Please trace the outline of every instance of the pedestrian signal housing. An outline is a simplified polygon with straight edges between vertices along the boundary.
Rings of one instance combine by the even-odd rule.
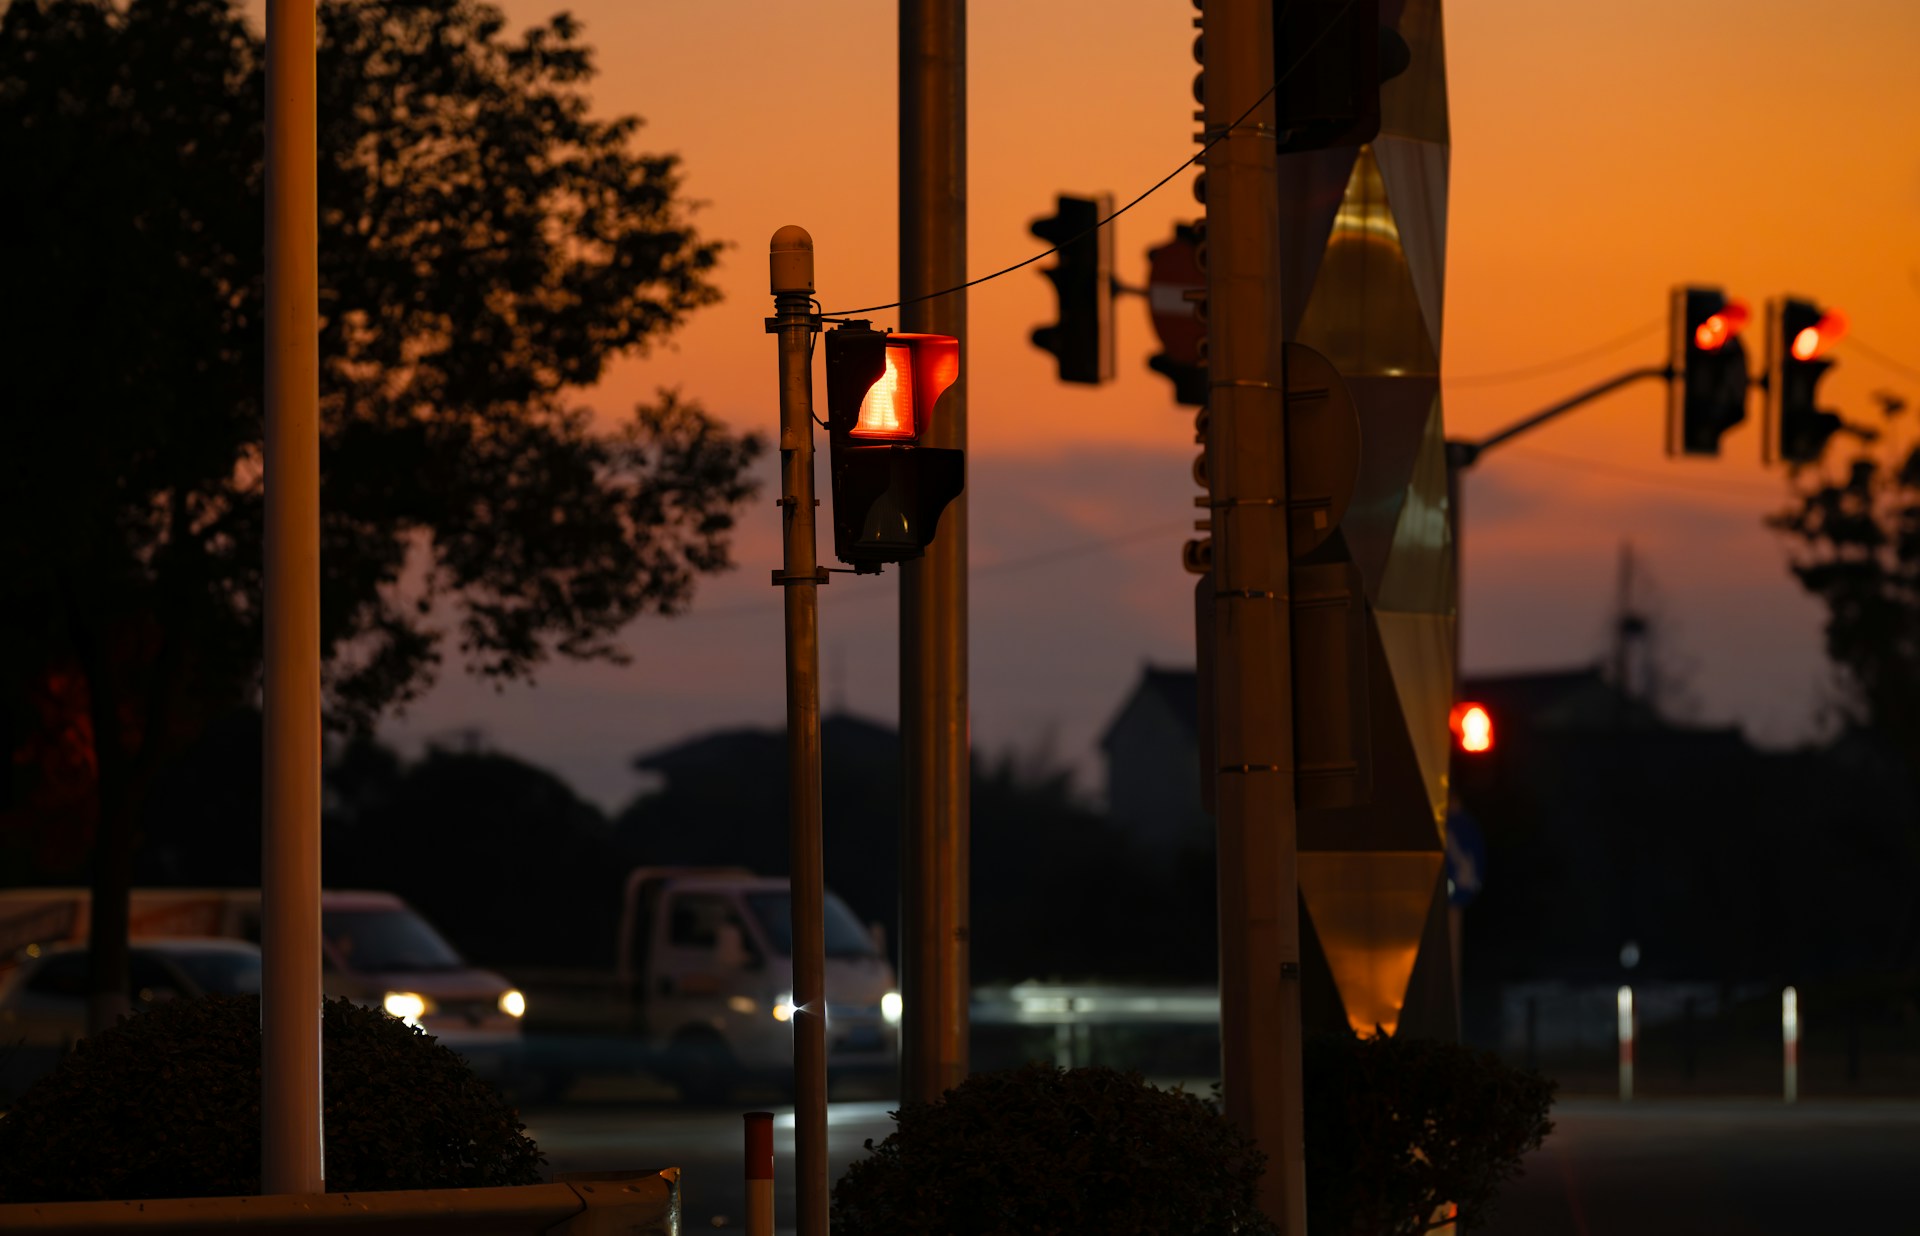
[[[1805,300],[1789,298],[1768,303],[1766,403],[1766,462],[1812,463],[1819,459],[1829,438],[1843,426],[1837,413],[1817,407],[1817,386],[1834,362],[1823,355],[1846,331],[1845,315]]]
[[[1682,287],[1673,291],[1671,314],[1673,376],[1670,382],[1668,454],[1718,456],[1720,436],[1745,419],[1749,380],[1744,346],[1738,334],[1750,317],[1745,304],[1727,299],[1718,288]]]
[[[858,321],[831,330],[825,335],[831,484],[835,555],[859,572],[878,571],[883,564],[920,557],[933,538],[942,512],[964,488],[964,452],[926,445],[939,419],[941,398],[959,376],[959,342],[954,336],[885,333]]]

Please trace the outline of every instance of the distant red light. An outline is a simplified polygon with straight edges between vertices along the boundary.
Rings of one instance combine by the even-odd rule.
[[[1449,717],[1450,727],[1462,751],[1473,754],[1481,754],[1492,750],[1494,745],[1493,724],[1490,714],[1484,706],[1477,703],[1461,703],[1454,706]]]
[[[1723,309],[1710,316],[1695,329],[1695,342],[1697,347],[1705,351],[1716,351],[1744,327],[1750,316],[1748,308],[1742,302],[1729,302]]]
[[[1837,310],[1829,310],[1816,324],[1801,330],[1792,342],[1791,353],[1795,359],[1803,361],[1811,360],[1829,345],[1841,338],[1847,332],[1848,322],[1844,314]]]

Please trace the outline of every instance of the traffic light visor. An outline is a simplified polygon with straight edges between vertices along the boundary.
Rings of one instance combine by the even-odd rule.
[[[1748,308],[1740,302],[1728,302],[1725,307],[1711,315],[1696,328],[1694,338],[1696,347],[1704,351],[1717,351],[1740,331],[1748,321],[1750,316]]]
[[[1816,323],[1797,332],[1791,344],[1791,352],[1794,359],[1804,361],[1813,359],[1826,347],[1844,335],[1848,324],[1844,314],[1837,310],[1828,310]]]
[[[885,370],[868,390],[862,401],[855,424],[849,432],[855,437],[884,440],[913,440],[916,435],[914,398],[914,351],[910,345],[885,347]]]
[[[1476,703],[1460,703],[1453,708],[1450,715],[1450,726],[1461,749],[1466,753],[1479,754],[1493,749],[1493,727],[1490,714],[1483,705]]]

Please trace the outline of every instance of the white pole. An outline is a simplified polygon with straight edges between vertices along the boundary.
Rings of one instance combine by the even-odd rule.
[[[747,1236],[774,1236],[774,1177],[773,1114],[769,1112],[744,1112],[745,1152],[745,1212]]]
[[[1798,1078],[1798,1052],[1800,1031],[1796,989],[1791,985],[1783,989],[1782,1004],[1783,1067],[1783,1098],[1786,1103],[1797,1102]]]
[[[1623,985],[1617,991],[1617,1030],[1619,1049],[1619,1089],[1621,1102],[1630,1101],[1633,1095],[1634,1047],[1634,1018],[1632,987]]]

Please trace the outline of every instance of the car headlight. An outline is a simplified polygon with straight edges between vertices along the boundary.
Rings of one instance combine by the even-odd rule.
[[[903,999],[897,991],[889,991],[881,997],[880,1006],[883,1017],[889,1024],[898,1024],[901,1019],[903,1011]]]
[[[432,1004],[427,998],[417,993],[409,992],[390,991],[385,994],[383,1001],[383,1009],[389,1014],[400,1019],[407,1024],[417,1026],[424,1015],[432,1010]]]
[[[793,998],[790,993],[781,995],[772,1007],[772,1014],[775,1020],[785,1022],[790,1020],[794,1011]]]
[[[516,989],[509,989],[499,997],[498,1004],[500,1011],[514,1018],[521,1018],[526,1011],[527,1003],[523,993]]]

